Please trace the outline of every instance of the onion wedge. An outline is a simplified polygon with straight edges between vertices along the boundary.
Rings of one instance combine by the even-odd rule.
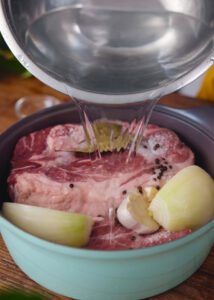
[[[73,213],[50,209],[15,203],[5,202],[3,203],[2,212],[3,216],[16,226],[24,230],[29,233],[46,240],[56,243],[69,246],[76,247],[81,247],[87,244],[89,239],[92,228],[94,222],[92,218],[89,216]]]

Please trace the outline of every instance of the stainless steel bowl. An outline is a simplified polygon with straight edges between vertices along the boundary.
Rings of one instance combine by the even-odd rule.
[[[123,103],[139,102],[153,98],[157,98],[174,91],[191,82],[210,67],[214,58],[214,45],[213,41],[214,33],[214,9],[213,0],[132,0],[62,0],[22,0],[18,1],[0,0],[0,29],[7,43],[17,58],[31,73],[50,86],[64,93],[68,93],[73,97],[91,102],[116,104]]]

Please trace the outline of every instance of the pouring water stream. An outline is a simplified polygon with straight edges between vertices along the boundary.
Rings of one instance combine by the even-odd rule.
[[[129,123],[129,127],[127,131],[130,137],[132,137],[131,141],[127,149],[127,157],[124,164],[129,164],[134,158],[137,153],[138,148],[143,139],[144,133],[148,124],[151,115],[155,105],[157,103],[157,99],[143,103],[136,112],[133,120]],[[74,97],[73,99],[75,104],[78,109],[79,114],[81,122],[85,132],[85,137],[86,141],[96,149],[93,156],[89,153],[89,155],[93,168],[93,160],[102,160],[102,154],[99,150],[93,125],[97,121],[105,117],[105,121],[107,119],[104,106],[99,105],[99,115],[96,120],[90,117],[93,115],[93,106],[87,103],[80,101]],[[107,199],[110,204],[106,209],[106,216],[104,216],[108,219],[109,227],[109,243],[111,244],[113,241],[113,229],[115,224],[116,212],[115,201],[112,197],[112,199]],[[112,140],[114,133],[112,130],[110,137]],[[68,89],[67,89],[69,96],[72,96]],[[112,176],[112,180],[114,180],[114,170]],[[114,143],[111,139],[109,144]],[[117,120],[120,120],[120,116],[119,114]],[[105,195],[103,201],[106,202]],[[133,108],[130,106],[130,110]],[[120,152],[117,154],[120,155]]]

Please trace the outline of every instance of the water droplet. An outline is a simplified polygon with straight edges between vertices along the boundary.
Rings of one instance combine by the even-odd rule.
[[[29,64],[20,53],[19,55],[17,55],[18,60],[19,60],[24,67],[27,68],[29,67]]]
[[[22,55],[18,54],[17,56],[18,60],[21,60]]]
[[[5,40],[8,38],[8,34],[7,33],[3,33],[5,34],[3,35]]]

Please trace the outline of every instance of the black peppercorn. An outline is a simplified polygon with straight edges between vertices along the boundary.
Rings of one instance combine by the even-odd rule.
[[[160,149],[160,144],[155,144],[155,147],[154,145],[153,150],[155,150],[156,151],[159,147]]]
[[[155,162],[156,164],[160,164],[160,160],[157,158],[156,157]]]
[[[139,193],[143,194],[143,190],[141,186],[138,186],[138,189]]]

